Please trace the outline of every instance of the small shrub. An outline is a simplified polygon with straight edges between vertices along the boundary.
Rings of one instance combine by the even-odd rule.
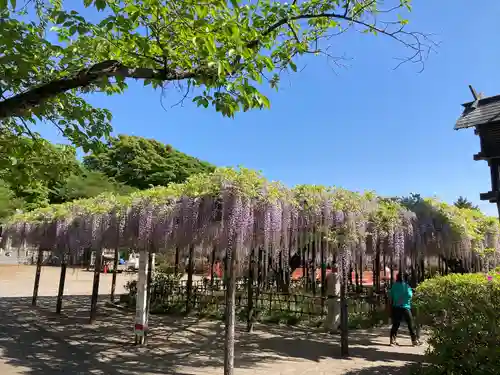
[[[453,274],[427,280],[418,286],[414,300],[418,313],[419,321],[430,328],[429,349],[427,353],[430,366],[423,371],[427,374],[439,373],[453,375],[481,374],[486,375],[500,374],[500,279],[499,275],[469,274],[461,275]]]

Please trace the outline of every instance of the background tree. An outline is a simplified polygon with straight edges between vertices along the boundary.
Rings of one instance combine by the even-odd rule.
[[[75,148],[67,145],[56,145],[39,138],[21,137],[11,132],[5,131],[0,133],[0,220],[16,209],[27,210],[48,205],[52,203],[62,203],[76,199],[93,197],[104,192],[113,192],[119,194],[127,194],[136,189],[117,182],[99,172],[87,171],[77,159]]]
[[[139,79],[154,88],[166,89],[172,81],[200,106],[212,106],[224,115],[232,117],[237,111],[270,107],[269,101],[260,91],[264,80],[273,88],[277,88],[282,70],[297,70],[296,57],[311,53],[339,61],[328,53],[328,39],[353,29],[357,32],[386,36],[410,52],[406,61],[420,62],[435,45],[422,33],[409,31],[405,14],[411,10],[410,0],[324,0],[244,2],[237,0],[217,0],[202,2],[195,0],[65,0],[34,0],[24,4],[0,0],[0,77],[0,125],[19,133],[30,133],[30,126],[40,120],[53,122],[71,142],[87,150],[109,134],[111,115],[108,111],[92,107],[79,94],[101,91],[110,94],[122,93],[127,87],[126,79]],[[82,4],[101,13],[86,12],[88,19],[78,12]]]
[[[17,209],[21,209],[24,205],[23,200],[16,197],[14,192],[10,188],[8,184],[0,180],[0,224],[3,219],[13,214]]]
[[[82,168],[80,172],[71,175],[59,186],[55,188],[51,197],[51,203],[61,203],[71,201],[78,199],[94,197],[105,192],[109,192],[122,195],[126,195],[131,193],[136,189],[109,178],[101,172],[89,171],[84,168]]]
[[[0,133],[0,179],[6,184],[16,197],[24,200],[24,209],[31,209],[49,204],[52,190],[63,183],[72,173],[76,173],[79,169],[79,163],[76,158],[76,151],[74,147],[63,145],[55,145],[40,138],[35,140],[28,137],[20,137],[13,133],[7,131]]]
[[[459,196],[459,198],[454,203],[455,206],[459,208],[471,209],[475,210],[479,210],[479,206],[475,205],[465,197],[461,196]]]
[[[137,189],[143,189],[155,185],[167,185],[172,182],[183,182],[192,174],[211,172],[215,167],[208,163],[192,157],[154,140],[122,135],[111,139],[105,151],[96,150],[85,157],[85,166],[77,159],[75,147],[54,144],[39,138],[23,137],[8,131],[0,132],[0,218],[7,212],[11,213],[16,209],[28,210],[54,203],[61,203],[83,198],[89,198],[105,192],[112,192],[118,194],[128,194]]]
[[[135,188],[142,189],[160,185],[165,186],[173,182],[178,183],[184,182],[188,177],[194,174],[213,172],[215,166],[174,149],[169,145],[165,145],[155,140],[134,136],[120,135],[110,140],[106,148],[84,157],[84,164],[89,170],[101,172],[112,179]]]

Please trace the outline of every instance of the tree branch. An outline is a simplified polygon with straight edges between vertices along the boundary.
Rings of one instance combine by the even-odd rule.
[[[95,64],[69,77],[53,81],[15,95],[0,102],[0,120],[15,116],[21,116],[50,98],[73,89],[84,88],[96,83],[103,78],[112,77],[143,79],[150,79],[164,81],[175,81],[211,75],[211,70],[206,68],[198,68],[187,71],[182,71],[163,69],[155,69],[126,66],[116,60],[109,60]],[[388,30],[388,25],[382,28],[370,23],[357,19],[357,14],[349,15],[349,1],[344,13],[322,13],[300,14],[284,18],[271,25],[261,33],[261,38],[267,36],[278,29],[288,24],[297,40],[298,36],[289,22],[318,18],[324,18],[344,20],[349,23],[362,26],[370,30],[390,37],[416,52],[405,61],[411,61],[415,59],[422,63],[422,38],[427,39],[423,34],[404,31],[404,25],[393,31]],[[256,48],[261,44],[261,39],[255,39],[246,43],[247,48]],[[404,39],[399,35],[413,38],[413,43]],[[239,62],[241,57],[237,56],[235,62]],[[235,69],[241,70],[241,66]]]
[[[116,77],[140,79],[150,79],[168,81],[182,80],[192,78],[202,74],[202,70],[186,71],[180,71],[158,70],[147,68],[134,68],[128,67],[115,60],[109,60],[94,65],[88,68],[82,70],[70,77],[52,81],[48,83],[19,94],[15,95],[0,102],[0,120],[15,116],[21,116],[26,112],[37,106],[46,100],[69,90],[87,87],[106,77]]]

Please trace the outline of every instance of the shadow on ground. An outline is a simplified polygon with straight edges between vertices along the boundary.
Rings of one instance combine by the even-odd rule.
[[[410,363],[399,367],[389,366],[381,365],[383,366],[377,366],[359,370],[355,370],[346,372],[345,375],[406,375],[411,374],[412,369],[414,369],[416,364],[414,363]]]
[[[19,373],[40,375],[65,374],[121,374],[125,375],[140,374],[207,374],[220,373],[224,355],[224,327],[222,322],[165,316],[151,316],[150,342],[146,348],[133,346],[133,314],[101,303],[96,324],[88,325],[90,296],[65,296],[62,316],[55,314],[56,297],[40,297],[37,307],[31,308],[31,298],[0,298],[0,369],[2,362],[18,368]],[[243,369],[278,361],[302,360],[317,361],[336,358],[340,352],[339,337],[293,327],[259,326],[254,333],[248,334],[238,326],[235,347],[235,366]],[[350,361],[362,358],[366,361],[391,363],[396,361],[421,362],[423,357],[418,354],[401,352],[382,345],[379,332],[353,331],[350,336]],[[371,372],[353,372],[349,374],[405,374],[405,372],[392,372],[381,369],[378,373],[375,366]]]

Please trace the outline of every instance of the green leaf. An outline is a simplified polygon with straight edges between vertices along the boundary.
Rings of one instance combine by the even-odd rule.
[[[97,9],[98,10],[100,11],[105,9],[106,7],[106,0],[95,0],[95,5]]]
[[[210,54],[215,54],[216,52],[216,48],[215,39],[211,36],[207,36],[205,39],[205,45]]]
[[[43,7],[26,7],[25,14],[9,11],[17,3],[12,0],[0,0],[2,23],[0,34],[0,76],[2,80],[2,90],[9,93],[28,92],[55,79],[71,79],[96,63],[116,60],[140,73],[149,71],[168,72],[164,77],[168,83],[174,74],[187,77],[184,83],[204,94],[195,102],[200,106],[213,108],[224,116],[234,117],[237,111],[271,107],[268,99],[260,98],[260,84],[270,71],[273,76],[269,81],[270,88],[279,89],[279,75],[273,74],[287,69],[297,72],[296,59],[314,47],[318,39],[330,38],[359,20],[364,20],[359,29],[373,34],[372,16],[384,9],[382,1],[306,0],[289,5],[277,0],[244,3],[238,0],[198,2],[180,0],[175,2],[154,0],[37,0]],[[120,79],[105,79],[106,74],[93,78],[91,86],[86,79],[73,81],[71,85],[62,86],[51,95],[36,95],[36,100],[9,107],[9,112],[0,119],[1,125],[18,134],[26,133],[23,122],[31,126],[41,121],[54,121],[69,141],[87,150],[98,146],[111,133],[110,112],[90,105],[86,100],[99,91],[111,96],[123,93],[129,88],[126,84],[132,77]],[[397,18],[399,12],[410,10],[409,0],[400,0],[401,8],[383,13],[388,27],[398,29],[406,25],[406,16]],[[306,22],[298,22],[299,17],[314,13],[333,14],[348,7],[357,17],[349,23],[334,16],[309,18]],[[146,80],[142,82],[154,89],[166,86],[162,79]],[[95,14],[79,13],[83,7],[95,7]],[[52,35],[45,37],[48,28]]]
[[[261,94],[260,99],[261,101],[263,106],[266,108],[270,108],[270,102],[268,98],[266,96],[262,95]]]

